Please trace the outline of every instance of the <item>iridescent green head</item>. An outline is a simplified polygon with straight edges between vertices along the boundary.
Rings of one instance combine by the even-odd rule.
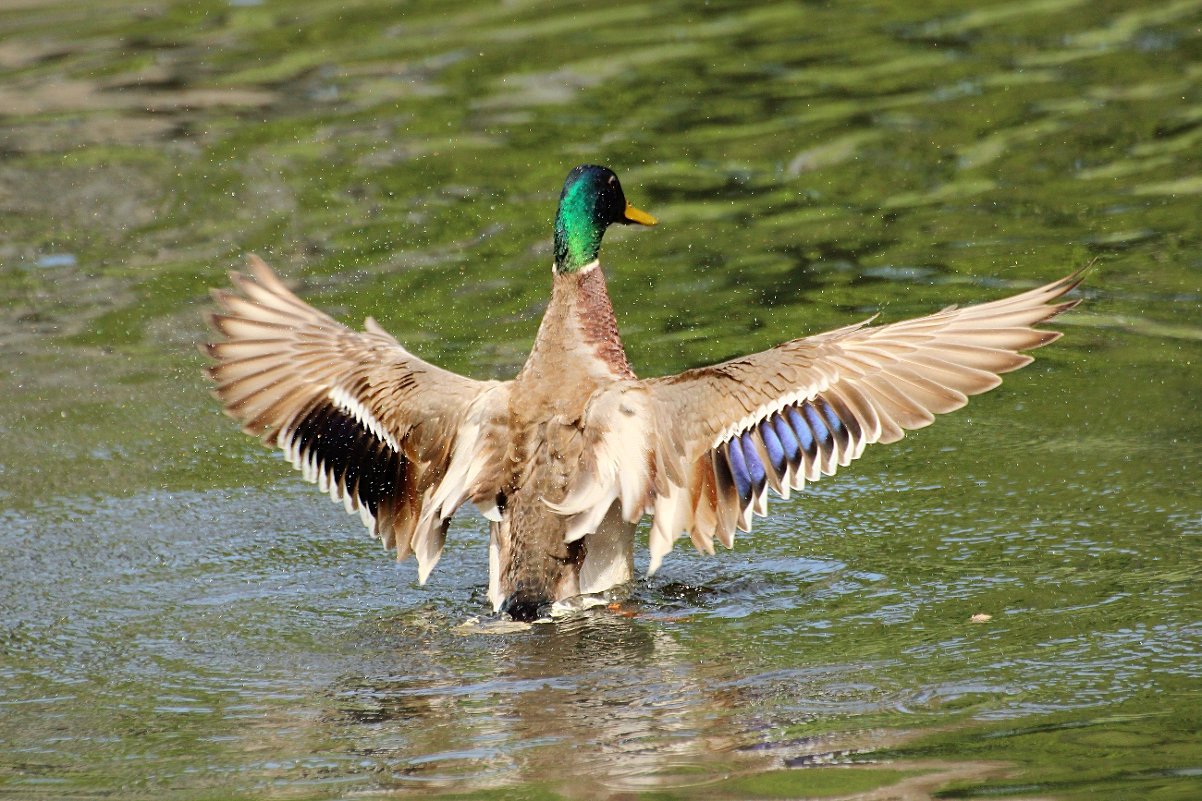
[[[554,240],[555,250],[555,271],[561,273],[574,272],[597,260],[603,235],[608,226],[613,223],[656,225],[655,218],[631,205],[627,202],[617,177],[609,168],[592,165],[582,165],[573,169],[567,176],[560,198],[555,224]]]

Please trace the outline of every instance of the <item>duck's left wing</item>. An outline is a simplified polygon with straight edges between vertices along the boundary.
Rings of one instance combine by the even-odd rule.
[[[369,318],[364,332],[352,330],[300,300],[258,257],[250,256],[251,277],[235,273],[231,277],[238,292],[214,291],[222,312],[210,315],[210,325],[225,338],[202,348],[217,362],[208,371],[225,412],[242,423],[243,430],[282,450],[295,467],[350,512],[358,511],[367,528],[403,559],[412,552],[418,559],[420,580],[424,582],[440,557],[449,520],[456,508],[470,498],[487,513],[496,506],[495,476],[489,475],[504,453],[502,418],[508,407],[508,383],[474,380],[440,368],[413,355]]]
[[[1053,283],[1006,299],[960,308],[952,307],[926,317],[875,327],[864,323],[790,342],[759,353],[672,376],[640,382],[640,398],[653,420],[646,433],[650,504],[655,518],[650,538],[650,573],[655,571],[679,534],[688,533],[698,549],[712,553],[715,538],[730,548],[736,528],[750,532],[752,514],[766,515],[767,488],[783,495],[856,460],[870,443],[897,441],[908,430],[927,426],[937,415],[961,408],[969,397],[1001,384],[1000,374],[1020,368],[1033,360],[1022,352],[1058,339],[1060,333],[1033,328],[1077,303],[1057,300],[1080,282],[1082,270]]]

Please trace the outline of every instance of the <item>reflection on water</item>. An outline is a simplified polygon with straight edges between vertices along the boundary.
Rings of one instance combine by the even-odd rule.
[[[472,682],[461,676],[431,682],[422,660],[402,659],[386,673],[339,680],[329,691],[331,711],[321,721],[331,737],[352,752],[380,762],[397,782],[448,784],[456,780],[484,786],[561,773],[564,748],[575,751],[588,744],[573,762],[573,772],[613,787],[639,787],[641,776],[664,777],[674,764],[694,765],[712,753],[729,750],[731,739],[712,732],[724,703],[700,686],[685,653],[668,634],[607,613],[589,613],[561,624],[536,626],[527,636],[505,636],[476,655]],[[637,679],[646,696],[631,695],[631,679]]]
[[[557,797],[928,797],[953,785],[975,795],[1195,798],[1200,761],[1202,429],[1195,414],[1202,349],[1199,236],[1202,2],[1113,5],[1057,0],[957,4],[509,3],[66,3],[51,1],[0,7],[0,598],[0,795],[16,798],[323,797],[452,792]],[[371,314],[421,356],[477,377],[508,376],[524,358],[546,299],[550,217],[563,174],[579,161],[610,163],[661,225],[641,237],[614,230],[605,255],[620,326],[640,375],[676,371],[880,313],[886,321],[1034,286],[1094,259],[1083,306],[1056,323],[1067,335],[996,392],[783,503],[731,552],[707,559],[680,548],[620,606],[518,631],[462,624],[487,615],[485,524],[470,515],[455,522],[445,558],[426,587],[220,415],[198,373],[206,292],[247,251],[263,252],[314,303],[350,321]]]

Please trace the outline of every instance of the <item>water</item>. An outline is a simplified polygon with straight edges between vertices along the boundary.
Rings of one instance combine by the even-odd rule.
[[[295,3],[81,4],[50,1],[0,7],[0,389],[0,795],[15,798],[323,798],[422,794],[462,798],[628,798],[965,797],[1190,799],[1202,796],[1202,428],[1195,407],[1202,384],[1202,244],[1199,237],[1202,1],[1149,4],[1073,2],[830,4]],[[706,559],[680,547],[624,606],[518,632],[487,628],[485,521],[463,515],[429,586],[417,587],[412,562],[397,566],[348,518],[222,417],[200,376],[206,292],[249,250],[265,255],[315,304],[353,322],[370,313],[420,355],[475,377],[508,377],[524,358],[546,299],[553,203],[566,170],[584,160],[613,165],[633,202],[661,218],[657,229],[611,231],[604,253],[623,337],[641,375],[674,372],[880,313],[888,321],[1034,286],[1094,259],[1081,308],[1056,323],[1067,335],[989,396],[783,502],[730,552]]]

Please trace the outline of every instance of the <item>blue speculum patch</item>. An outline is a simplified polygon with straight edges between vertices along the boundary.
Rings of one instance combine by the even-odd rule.
[[[746,432],[740,436],[744,458],[753,487],[757,494],[761,491],[766,481],[766,471],[753,441],[751,432]]]
[[[729,442],[726,449],[728,454],[728,462],[737,493],[743,504],[747,503],[751,497],[751,478],[743,456],[743,451],[738,442],[737,436]]]
[[[785,411],[787,419],[798,438],[799,443],[802,449],[811,459],[816,455],[817,451],[814,435],[796,407],[788,407]]]
[[[772,417],[772,426],[784,451],[785,456],[794,467],[799,466],[802,448],[794,431],[779,412]]]
[[[778,473],[784,473],[786,462],[783,446],[775,431],[771,420],[764,420],[759,426],[760,435],[772,465]]]
[[[807,403],[802,405],[802,410],[806,419],[809,423],[811,429],[823,448],[829,448],[832,442],[832,435],[816,409],[811,404]]]
[[[726,461],[738,495],[744,504],[763,491],[767,481],[767,468],[764,455],[777,476],[783,477],[788,464],[800,469],[803,454],[813,461],[822,453],[829,454],[838,448],[847,448],[852,438],[846,425],[832,406],[820,397],[797,405],[787,407],[763,420],[757,425],[730,438],[725,445]],[[764,450],[759,450],[755,437],[757,433]]]

